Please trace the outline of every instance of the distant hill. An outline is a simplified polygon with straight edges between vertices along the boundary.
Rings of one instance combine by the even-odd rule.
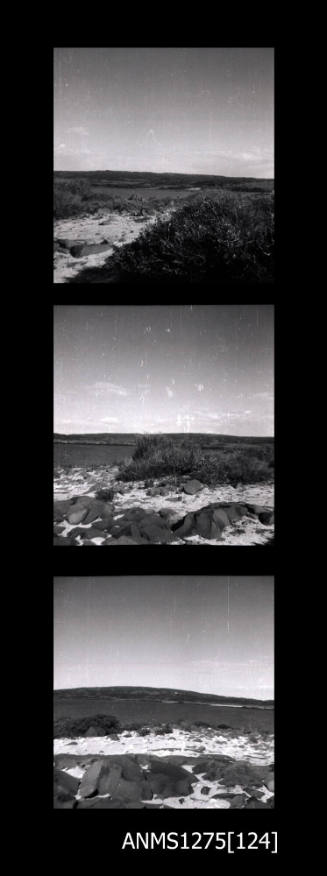
[[[83,179],[91,179],[93,184],[99,183],[109,185],[123,187],[142,187],[147,186],[151,188],[162,187],[181,189],[193,186],[226,188],[245,191],[272,191],[274,187],[274,179],[268,179],[248,177],[230,177],[218,175],[163,173],[141,172],[104,170],[100,171],[54,171],[54,179],[60,180]]]
[[[142,437],[141,433],[78,433],[74,434],[54,433],[53,438],[54,442],[59,443],[105,444],[112,445],[136,445],[138,439]],[[166,437],[172,440],[181,441],[200,441],[203,446],[207,443],[211,447],[216,443],[226,442],[237,443],[274,443],[274,437],[258,436],[253,437],[249,436],[240,436],[209,433],[157,433],[159,436]]]
[[[228,703],[253,708],[258,707],[273,708],[274,704],[274,700],[264,700],[224,696],[185,690],[175,689],[129,686],[115,686],[111,687],[98,687],[63,689],[58,689],[53,692],[56,699],[67,700],[86,698],[87,699],[136,699],[154,701],[154,700],[161,701],[166,698],[177,703],[182,703],[203,702],[203,704],[212,703],[220,704],[223,706]]]

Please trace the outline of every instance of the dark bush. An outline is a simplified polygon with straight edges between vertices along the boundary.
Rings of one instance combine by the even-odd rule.
[[[95,728],[99,734],[104,736],[119,731],[121,727],[120,723],[115,716],[104,714],[96,714],[96,715],[78,718],[73,718],[65,717],[58,719],[54,722],[54,738],[61,738],[65,737],[72,738],[85,736],[90,728]]]
[[[177,479],[185,475],[196,477],[205,484],[213,486],[222,483],[229,483],[233,485],[240,483],[256,483],[272,480],[272,460],[274,449],[272,442],[264,444],[254,443],[225,444],[219,444],[214,452],[207,454],[202,450],[201,446],[194,443],[191,438],[178,442],[165,436],[150,435],[144,436],[138,440],[135,452],[132,460],[121,464],[119,472],[119,478],[124,481],[148,480],[150,478],[158,479],[164,476],[168,476],[172,479]]]
[[[120,249],[109,258],[103,267],[83,271],[69,282],[108,282],[115,276],[124,281],[180,281],[197,282],[202,280],[223,282],[252,281],[270,281],[273,277],[274,224],[272,195],[240,196],[225,192],[217,199],[207,197],[189,202],[174,213],[169,220],[160,221],[146,230],[133,242]]]

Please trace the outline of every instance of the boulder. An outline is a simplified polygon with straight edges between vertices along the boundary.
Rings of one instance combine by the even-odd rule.
[[[84,774],[80,782],[79,787],[79,796],[83,798],[92,796],[98,791],[98,787],[103,764],[102,760],[98,760],[91,764],[88,768]]]
[[[220,538],[220,529],[218,525],[213,521],[212,516],[209,511],[203,511],[195,514],[195,525],[196,533],[205,538],[209,539],[216,538]]]
[[[190,513],[185,516],[183,520],[176,523],[172,525],[172,531],[175,533],[176,537],[180,537],[182,538],[188,535],[190,535],[193,529],[195,516],[194,513]]]
[[[172,528],[174,525],[182,522],[182,516],[180,512],[173,511],[175,509],[164,508],[159,511],[160,516],[164,519],[166,525]]]
[[[79,787],[79,780],[72,776],[68,773],[55,767],[54,772],[54,788],[57,798],[63,800],[75,798]]]
[[[160,797],[176,797],[189,795],[193,790],[191,782],[194,778],[185,770],[180,766],[167,762],[158,763],[152,759],[151,764],[151,770],[146,773],[147,777],[147,783],[153,793]]]
[[[213,520],[219,527],[221,529],[230,524],[230,519],[226,511],[222,508],[220,509],[215,509],[213,512]]]
[[[98,794],[108,794],[112,797],[117,795],[115,792],[122,775],[122,766],[118,763],[114,763],[106,761],[105,763],[101,763],[101,767],[98,782]]]
[[[188,481],[184,486],[184,492],[188,494],[193,495],[203,489],[204,485],[199,481],[195,479]]]
[[[93,499],[88,509],[87,515],[84,522],[87,523],[91,523],[98,518],[100,518],[112,516],[112,505],[104,502],[100,500]]]
[[[134,758],[127,755],[123,756],[122,771],[122,777],[127,780],[134,781],[144,780],[144,775],[143,771],[140,766],[135,760]]]
[[[140,521],[140,531],[142,536],[145,536],[148,541],[152,543],[166,543],[174,539],[173,533],[166,527],[151,523]]]
[[[87,508],[81,507],[74,510],[72,510],[67,516],[68,522],[71,524],[77,524],[83,522],[87,515]]]

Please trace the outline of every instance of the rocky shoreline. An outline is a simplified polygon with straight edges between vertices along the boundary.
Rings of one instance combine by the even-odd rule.
[[[196,757],[188,757],[182,754],[162,757],[142,753],[99,757],[68,754],[55,755],[54,774],[54,808],[82,809],[153,808],[166,809],[179,808],[222,808],[240,809],[274,808],[274,764],[257,765],[222,755],[200,755]]]
[[[71,476],[71,491],[55,495],[54,508],[54,544],[59,546],[78,545],[102,545],[107,546],[145,544],[175,544],[208,542],[214,544],[224,543],[227,533],[233,536],[242,535],[242,526],[252,524],[257,534],[267,542],[271,541],[273,533],[274,513],[272,506],[245,501],[204,501],[224,491],[224,486],[212,492],[195,478],[182,478],[178,484],[165,480],[148,486],[146,482],[136,485],[117,482],[112,477],[102,481],[109,485],[96,490],[94,481],[87,493],[77,491],[77,479]],[[81,489],[87,487],[81,474]],[[97,487],[101,482],[101,477],[96,482]]]

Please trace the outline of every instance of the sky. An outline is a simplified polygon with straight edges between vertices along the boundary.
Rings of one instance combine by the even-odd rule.
[[[273,600],[273,577],[225,577],[189,576],[137,576],[56,578],[54,584],[54,689],[95,686],[143,686],[175,688],[219,695],[265,699],[272,699],[274,695]]]
[[[196,432],[252,436],[274,436],[274,306],[268,305],[111,305],[106,306],[54,305],[54,432],[62,433]]]
[[[274,175],[274,48],[186,48],[115,48],[56,48],[54,54],[54,170],[117,170],[191,173],[270,178]]]

